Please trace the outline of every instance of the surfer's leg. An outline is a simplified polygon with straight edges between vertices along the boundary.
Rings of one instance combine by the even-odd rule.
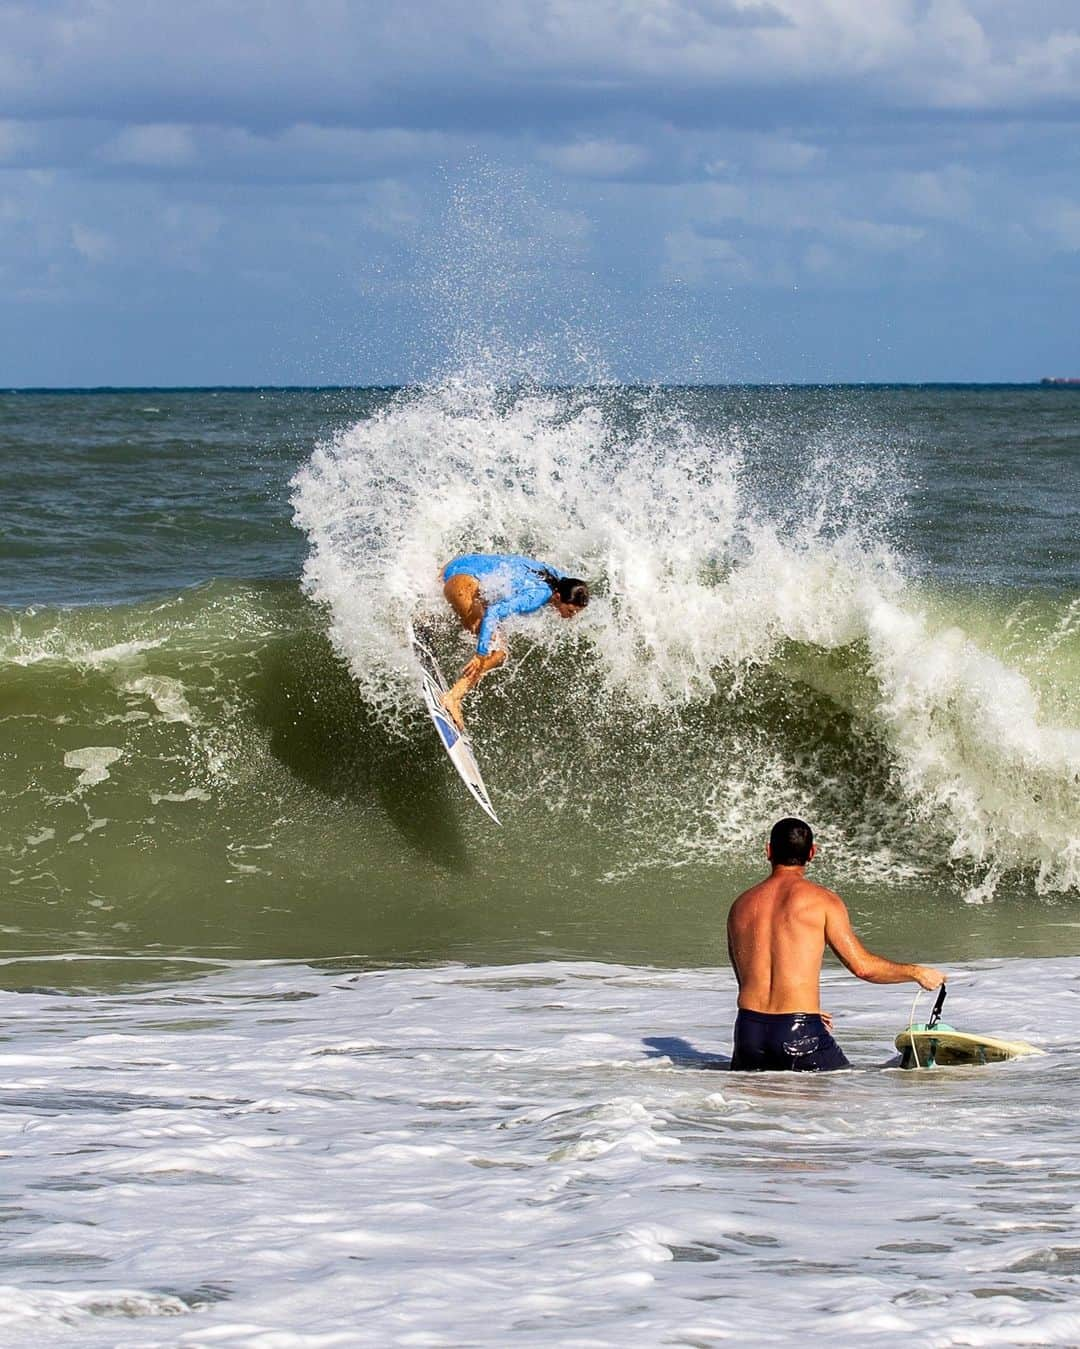
[[[480,592],[480,584],[477,578],[465,573],[449,576],[444,585],[444,595],[466,631],[475,634],[479,631],[486,608]],[[463,699],[489,671],[501,665],[505,659],[505,651],[496,650],[485,656],[476,655],[468,664],[462,676],[442,698],[442,703],[458,727],[463,730],[461,703]]]
[[[442,698],[442,703],[460,730],[464,729],[462,718],[461,703],[465,695],[471,691],[487,673],[503,664],[506,658],[505,650],[497,649],[485,656],[476,656],[468,663],[462,676]]]
[[[480,584],[476,577],[464,573],[451,576],[444,584],[444,596],[459,619],[464,629],[474,634],[478,631],[484,615],[485,609],[480,593]]]

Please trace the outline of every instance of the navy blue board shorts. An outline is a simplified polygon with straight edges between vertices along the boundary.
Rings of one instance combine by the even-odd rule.
[[[735,1022],[733,1055],[730,1067],[735,1071],[776,1071],[823,1072],[847,1068],[851,1065],[817,1013],[769,1014],[740,1009]]]

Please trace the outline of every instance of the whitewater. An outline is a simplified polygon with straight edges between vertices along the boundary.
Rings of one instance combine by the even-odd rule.
[[[1080,1142],[1072,1091],[1080,1019],[1080,960],[980,962],[954,972],[953,1000],[971,1024],[1041,1039],[1049,1055],[981,1069],[918,1074],[887,1067],[911,1000],[903,990],[865,987],[835,972],[822,990],[855,1069],[825,1078],[731,1075],[720,1068],[729,1050],[734,983],[729,970],[666,971],[582,962],[355,972],[266,964],[193,968],[181,982],[104,996],[32,990],[4,993],[0,1143],[5,1159],[5,1271],[0,1326],[5,1342],[92,1346],[564,1345],[751,1344],[967,1345],[1075,1344],[1080,1335],[1075,1159]]]

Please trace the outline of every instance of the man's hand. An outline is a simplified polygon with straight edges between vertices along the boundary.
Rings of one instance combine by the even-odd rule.
[[[820,1017],[827,1031],[831,1033],[832,1032],[834,1023],[832,1014],[825,1011],[820,1011]]]
[[[933,967],[915,965],[913,968],[914,978],[924,990],[934,991],[947,981],[947,974]]]

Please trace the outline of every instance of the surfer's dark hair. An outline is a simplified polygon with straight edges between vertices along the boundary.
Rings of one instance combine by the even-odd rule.
[[[557,581],[556,590],[562,601],[578,608],[583,608],[587,606],[590,597],[587,583],[580,578],[562,577]]]
[[[580,578],[560,576],[545,568],[541,573],[543,580],[562,601],[577,608],[583,608],[587,606],[590,597],[588,583]]]
[[[811,827],[800,819],[793,817],[786,817],[773,825],[770,835],[770,859],[773,865],[804,865],[808,862],[813,844],[813,833]]]

